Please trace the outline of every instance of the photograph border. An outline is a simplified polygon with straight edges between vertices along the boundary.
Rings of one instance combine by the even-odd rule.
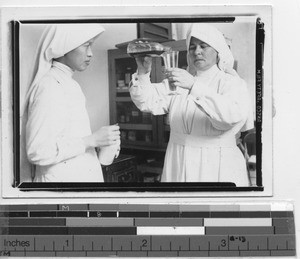
[[[181,192],[219,192],[228,191],[228,195],[232,194],[229,192],[244,191],[258,191],[262,193],[257,195],[264,195],[264,187],[262,173],[263,158],[257,155],[257,169],[261,171],[257,173],[257,187],[238,187],[232,188],[232,186],[221,186],[217,184],[208,189],[204,186],[194,186],[200,183],[182,183],[185,185],[187,184],[191,186],[187,190],[185,187],[177,186],[179,183],[166,183],[165,189],[161,189],[156,186],[150,186],[147,184],[141,187],[141,183],[138,183],[139,186],[125,186],[128,184],[114,184],[110,190],[114,192],[126,191],[149,192],[174,192],[172,191]],[[261,69],[257,70],[256,77],[256,88],[260,90],[258,95],[256,93],[256,117],[258,118],[256,127],[257,131],[257,152],[262,152],[262,129],[263,101],[262,97],[264,90],[264,80],[262,67],[263,65],[263,59],[259,61]],[[74,183],[48,183],[41,187],[40,184],[30,183],[31,187],[26,183],[21,183],[17,177],[14,185],[24,191],[34,190],[47,191],[47,190],[54,191],[77,191],[67,185],[72,184],[74,187]],[[180,18],[134,18],[140,21],[147,21],[152,20],[165,21],[165,19],[173,19],[177,21],[180,19],[188,19],[189,22],[194,19],[200,19],[187,17],[184,16]],[[42,20],[23,20],[23,22],[28,23],[32,22],[34,23],[47,22],[51,23],[60,21],[65,22],[75,21],[71,19],[56,19]],[[96,18],[86,19],[78,18],[78,22],[82,23],[82,20],[95,23],[98,19],[102,23],[108,23],[117,19],[109,20],[112,18],[102,18],[100,19]],[[105,187],[111,187],[104,184],[93,184],[92,188],[101,191],[108,191]],[[18,68],[16,65],[19,61],[15,54],[13,57],[13,69],[14,73],[18,73]],[[15,97],[16,90],[15,85],[19,83],[19,78],[13,78],[14,92],[14,97]],[[91,189],[79,185],[77,189],[79,191],[91,191]],[[14,42],[18,39],[17,30],[13,30],[13,37],[12,41]],[[18,141],[14,141],[14,155],[17,155],[18,145]],[[14,98],[14,111],[18,110],[18,98]],[[123,21],[128,23],[128,18],[124,18],[120,17],[117,22]],[[263,58],[263,44],[261,42],[256,45],[261,47],[262,57]],[[14,125],[18,125],[18,117],[14,115]],[[19,163],[14,160],[14,167],[15,169],[19,167]],[[14,127],[14,134],[18,133],[16,127]],[[18,46],[14,46],[14,50],[18,50]],[[263,33],[258,37],[264,38]],[[205,19],[211,19],[211,14],[210,17],[205,17]],[[262,30],[263,24],[259,25]]]
[[[235,16],[214,16],[210,17],[176,18],[164,18],[112,19],[102,19],[50,20],[21,20],[12,22],[13,30],[13,64],[14,78],[13,82],[14,96],[14,150],[15,173],[14,171],[15,186],[25,191],[49,190],[54,191],[58,190],[61,191],[98,191],[152,191],[172,192],[176,191],[183,192],[192,192],[196,191],[203,192],[210,191],[215,192],[232,191],[236,192],[243,191],[264,191],[262,178],[261,161],[261,157],[262,143],[261,139],[262,123],[262,108],[263,102],[262,98],[263,84],[263,62],[264,40],[264,25],[258,16],[256,26],[256,47],[255,51],[256,61],[256,90],[255,88],[256,96],[256,154],[257,159],[256,170],[256,186],[236,186],[231,183],[216,182],[210,183],[201,182],[189,183],[191,182],[177,183],[172,182],[166,183],[75,183],[71,182],[61,183],[38,183],[20,182],[20,175],[21,170],[20,159],[20,138],[16,137],[20,135],[19,111],[20,105],[19,101],[20,81],[19,74],[20,70],[19,66],[20,56],[21,55],[19,43],[20,35],[20,24],[62,24],[66,23],[74,24],[78,23],[82,24],[95,23],[150,23],[156,22],[197,23],[234,23]]]

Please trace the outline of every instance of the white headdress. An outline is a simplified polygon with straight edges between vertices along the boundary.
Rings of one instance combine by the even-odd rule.
[[[35,58],[35,63],[31,80],[31,83],[28,89],[25,99],[23,110],[21,114],[26,110],[28,103],[29,97],[36,87],[38,83],[41,79],[50,69],[52,65],[52,60],[63,56],[67,53],[78,47],[93,38],[102,33],[105,29],[99,24],[54,24],[46,27],[39,41]]]
[[[232,54],[230,50],[222,33],[216,28],[208,24],[204,23],[193,23],[190,27],[187,33],[186,43],[187,45],[187,49],[189,49],[191,38],[192,36],[206,43],[216,50],[218,54],[218,67],[222,70],[228,73],[232,74],[237,75],[233,69],[234,59]],[[191,74],[195,74],[196,69],[193,64],[189,61],[189,54],[187,58],[188,64],[188,70]]]

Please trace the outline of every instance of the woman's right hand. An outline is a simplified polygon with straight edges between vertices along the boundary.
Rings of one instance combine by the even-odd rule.
[[[152,58],[147,56],[143,57],[139,57],[135,58],[138,68],[138,75],[141,75],[146,74],[151,71],[152,62]]]
[[[101,147],[109,145],[112,145],[120,143],[120,127],[117,125],[114,125],[110,126],[105,126],[94,132],[93,134],[83,138],[83,140],[87,148],[90,147]]]

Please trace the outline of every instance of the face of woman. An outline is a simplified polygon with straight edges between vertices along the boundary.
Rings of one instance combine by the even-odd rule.
[[[218,58],[218,54],[216,50],[206,43],[196,38],[192,37],[190,42],[189,51],[189,56],[191,61],[194,65],[196,69],[200,71],[204,71],[208,69],[217,63]]]
[[[64,55],[63,59],[63,63],[68,66],[72,69],[78,71],[83,71],[87,68],[91,61],[93,55],[92,50],[91,48],[94,42],[96,37],[86,42],[75,49],[71,51]]]

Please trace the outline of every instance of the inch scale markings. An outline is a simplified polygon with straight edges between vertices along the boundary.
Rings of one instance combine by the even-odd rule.
[[[282,203],[277,206],[265,204],[260,206],[246,205],[215,205],[211,206],[203,205],[107,205],[50,205],[35,205],[21,206],[16,205],[0,206],[0,256],[49,256],[88,257],[92,256],[105,257],[109,256],[132,257],[151,257],[155,256],[192,257],[245,256],[296,256],[293,207]]]
[[[196,236],[192,237],[182,236],[168,236],[164,235],[146,236],[137,237],[137,236],[78,236],[62,236],[52,237],[53,240],[47,236],[40,235],[39,237],[27,236],[2,236],[5,246],[13,249],[9,249],[2,250],[1,256],[23,256],[31,254],[37,256],[53,256],[58,253],[61,256],[74,256],[74,253],[80,255],[85,252],[87,256],[93,255],[102,256],[113,255],[118,256],[127,254],[127,256],[138,255],[151,256],[154,254],[164,256],[171,253],[175,253],[179,256],[191,256],[191,254],[198,256],[259,256],[279,256],[295,256],[294,240],[292,235],[285,235],[286,246],[282,247],[282,240],[274,240],[273,236],[256,236],[252,235],[236,236]],[[273,244],[271,248],[263,245],[259,246],[257,244],[262,240],[267,240]],[[70,245],[69,240],[75,240]],[[35,249],[33,243],[37,243]]]

